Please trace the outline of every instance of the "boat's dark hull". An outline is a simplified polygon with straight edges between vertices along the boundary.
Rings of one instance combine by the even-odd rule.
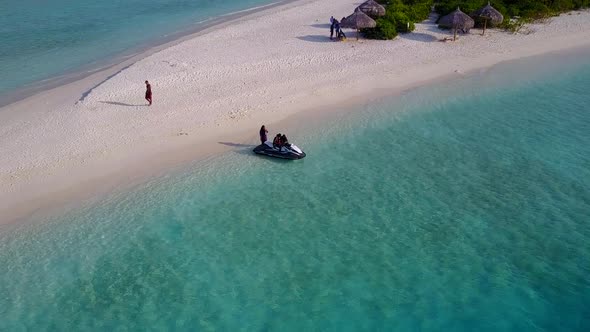
[[[289,149],[283,148],[281,152],[280,150],[269,146],[265,144],[262,144],[253,149],[254,153],[267,156],[272,157],[291,160],[296,160],[304,158],[307,155],[303,152],[299,153],[295,151]]]

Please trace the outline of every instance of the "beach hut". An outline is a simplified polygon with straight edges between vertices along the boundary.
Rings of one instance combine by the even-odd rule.
[[[483,20],[483,31],[482,35],[485,35],[485,32],[488,21],[489,21],[491,26],[495,26],[503,22],[503,15],[497,10],[491,6],[489,1],[487,5],[472,13],[471,16],[472,18]]]
[[[466,14],[461,11],[459,7],[456,10],[445,16],[439,19],[438,23],[440,27],[445,28],[453,29],[454,33],[454,37],[453,40],[456,40],[457,29],[461,29],[465,32],[469,30],[474,27],[475,23],[473,19]]]
[[[376,17],[384,16],[386,12],[385,8],[375,1],[373,0],[368,0],[357,7],[358,9],[367,15],[373,18],[378,18]]]
[[[357,41],[359,38],[359,30],[363,28],[372,28],[376,27],[376,21],[364,13],[358,8],[356,8],[354,13],[349,16],[345,18],[340,22],[340,26],[346,28],[357,29]]]

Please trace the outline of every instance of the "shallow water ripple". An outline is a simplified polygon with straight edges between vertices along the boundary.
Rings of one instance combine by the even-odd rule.
[[[590,67],[586,67],[526,86],[492,86],[434,104],[427,100],[441,100],[436,88],[419,90],[402,97],[403,104],[392,102],[375,105],[303,137],[308,159],[288,164],[237,152],[185,172],[155,180],[130,193],[115,195],[102,203],[47,222],[25,226],[0,235],[0,330],[148,330],[324,330],[347,331],[369,330],[434,331],[582,331],[590,329],[590,268],[590,134],[590,97],[583,89],[590,85]]]

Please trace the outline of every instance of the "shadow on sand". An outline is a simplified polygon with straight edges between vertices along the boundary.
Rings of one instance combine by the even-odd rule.
[[[247,144],[228,142],[217,142],[220,144],[232,147],[250,148],[254,149],[257,145]]]
[[[304,36],[296,37],[299,39],[304,41],[313,42],[321,42],[323,43],[332,42],[334,41],[330,39],[328,35],[306,35],[308,36]]]
[[[439,40],[434,36],[429,34],[423,33],[417,33],[412,32],[408,33],[400,34],[400,38],[402,39],[406,39],[415,41],[426,42],[433,42]]]
[[[123,106],[133,107],[138,106],[149,106],[146,104],[131,104],[119,102],[107,101],[98,101],[101,103],[114,105]]]
[[[324,24],[312,24],[311,27],[325,29],[329,29],[331,25],[328,23]]]

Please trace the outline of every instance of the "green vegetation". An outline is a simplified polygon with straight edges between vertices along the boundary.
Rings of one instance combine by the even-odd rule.
[[[361,30],[366,37],[372,39],[392,39],[396,37],[398,33],[412,32],[415,28],[414,22],[419,22],[428,18],[433,1],[429,0],[375,0],[385,7],[386,11],[386,16],[376,19],[377,24],[376,28],[364,29]]]
[[[590,0],[491,0],[491,5],[504,15],[505,19],[502,27],[513,32],[518,31],[526,23],[556,15],[565,12],[590,7]],[[386,8],[386,16],[376,19],[377,24],[375,28],[361,30],[366,37],[372,39],[393,39],[400,33],[410,32],[414,30],[414,23],[423,21],[428,18],[431,8],[435,2],[434,0],[375,0]],[[459,7],[464,12],[469,14],[487,4],[488,0],[437,0],[435,10],[442,15],[446,15]],[[509,19],[517,17],[513,20]]]
[[[588,7],[590,6],[590,0],[495,0],[490,2],[492,6],[503,14],[507,18],[518,16],[519,17],[529,19],[537,19],[551,16],[568,11]],[[444,15],[460,7],[462,11],[468,14],[486,4],[487,0],[449,0],[445,1],[439,1],[436,7],[437,12]]]
[[[376,19],[377,26],[374,28],[369,28],[361,29],[361,31],[366,38],[371,39],[380,39],[384,40],[391,39],[395,38],[397,35],[397,31],[394,24],[390,21],[383,18]]]

